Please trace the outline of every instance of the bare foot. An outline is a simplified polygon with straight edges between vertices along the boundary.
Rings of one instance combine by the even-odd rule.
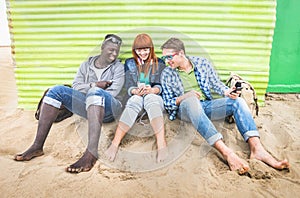
[[[256,159],[261,161],[276,169],[281,170],[285,169],[289,169],[290,165],[288,161],[286,159],[281,161],[276,160],[276,159],[267,152],[263,147],[259,139],[255,137],[253,138],[249,138],[248,142],[250,146],[251,151],[250,158],[252,159]]]
[[[254,153],[251,152],[250,158],[252,159],[256,159],[261,161],[276,169],[281,170],[285,169],[289,169],[290,165],[288,161],[285,159],[281,161],[276,160],[276,159],[269,154],[265,149],[259,149],[261,150],[257,151]]]
[[[225,157],[231,170],[234,171],[238,171],[239,174],[242,175],[248,172],[249,170],[249,166],[240,158],[233,152],[230,153],[226,156]]]
[[[111,161],[115,161],[114,160],[118,151],[118,146],[115,146],[112,142],[111,144],[107,150],[105,152],[106,157]]]
[[[157,150],[157,163],[163,162],[168,156],[169,155],[168,148],[169,147],[164,147],[164,148]]]
[[[84,154],[78,161],[66,168],[66,172],[73,173],[77,173],[90,171],[96,162],[97,160],[97,158],[88,151],[87,150]]]
[[[42,149],[36,149],[32,147],[31,146],[28,150],[21,154],[18,154],[14,156],[14,160],[19,161],[28,161],[36,157],[38,157],[44,155],[44,153]]]

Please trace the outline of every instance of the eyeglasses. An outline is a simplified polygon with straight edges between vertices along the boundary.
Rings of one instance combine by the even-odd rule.
[[[170,60],[172,60],[174,57],[175,56],[179,54],[178,52],[173,53],[175,54],[163,56],[161,57],[163,61]]]
[[[114,43],[118,45],[121,45],[122,41],[114,37],[110,37],[106,39],[102,42],[104,43],[108,41],[112,41],[110,42]]]

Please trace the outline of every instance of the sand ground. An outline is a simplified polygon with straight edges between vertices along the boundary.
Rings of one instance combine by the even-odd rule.
[[[45,155],[27,162],[17,162],[12,159],[14,155],[25,150],[32,142],[36,133],[37,121],[34,117],[34,112],[17,108],[17,95],[13,64],[10,54],[10,48],[0,48],[0,85],[1,89],[0,102],[0,197],[245,197],[298,197],[300,193],[300,94],[271,94],[267,96],[265,106],[260,108],[259,117],[255,119],[261,135],[261,140],[267,151],[279,159],[289,159],[291,166],[290,171],[278,171],[256,160],[249,160],[249,149],[247,144],[243,141],[234,124],[216,123],[224,137],[225,142],[241,157],[247,160],[251,168],[250,174],[246,176],[240,176],[235,172],[231,171],[215,150],[210,148],[199,135],[195,135],[190,143],[184,147],[182,152],[174,151],[174,159],[165,164],[157,165],[153,161],[144,170],[130,169],[129,165],[133,166],[142,160],[134,161],[126,167],[126,158],[122,160],[116,159],[116,164],[111,166],[104,160],[99,160],[91,171],[75,175],[67,173],[63,170],[80,157],[85,148],[86,122],[81,118],[74,116],[53,126],[45,145]],[[129,134],[122,143],[121,148],[123,153],[141,150],[148,151],[154,148],[155,140],[152,135],[145,137],[135,137]],[[178,121],[172,122],[166,120],[166,136],[170,144],[179,142],[172,142],[180,129],[186,132],[195,133],[190,125],[184,125]],[[116,123],[110,123],[103,126],[102,134],[109,138],[114,131]],[[132,131],[151,131],[147,122],[145,126],[137,125]],[[183,136],[177,136],[181,138],[192,138]]]

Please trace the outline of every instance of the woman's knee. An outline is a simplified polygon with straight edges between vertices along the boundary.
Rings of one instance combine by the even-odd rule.
[[[134,95],[132,96],[131,96],[127,102],[126,107],[126,108],[130,108],[135,110],[136,112],[140,112],[142,110],[143,106],[143,97],[135,95]]]
[[[151,109],[153,106],[157,106],[158,107],[162,110],[164,109],[163,101],[161,96],[154,94],[149,94],[144,97],[144,107],[147,111],[147,109]]]

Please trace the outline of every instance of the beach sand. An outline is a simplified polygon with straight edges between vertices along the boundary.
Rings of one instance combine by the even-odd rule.
[[[34,117],[34,111],[25,110],[17,108],[17,95],[13,64],[8,47],[1,47],[0,52],[1,56],[0,65],[0,82],[1,86],[0,107],[0,197],[126,197],[244,197],[298,197],[300,193],[300,101],[299,94],[269,94],[266,99],[265,106],[260,108],[259,115],[255,120],[261,135],[261,140],[266,150],[279,159],[288,159],[291,165],[290,171],[278,171],[256,160],[249,160],[249,149],[236,128],[235,124],[215,123],[224,137],[225,143],[249,163],[251,169],[248,175],[240,176],[235,172],[230,170],[219,154],[204,141],[189,124],[185,124],[177,120],[173,122],[166,120],[166,136],[170,148],[167,162],[159,164],[155,163],[155,139],[147,122],[144,126],[138,123],[121,144],[121,148],[114,163],[110,163],[101,157],[91,171],[78,174],[70,174],[65,172],[65,168],[80,158],[85,149],[86,137],[86,121],[75,115],[53,126],[44,147],[45,155],[26,162],[17,162],[13,160],[14,155],[24,151],[30,146],[34,139],[38,122]],[[113,123],[104,124],[102,130],[100,155],[102,156],[102,148],[106,148],[117,124]],[[137,137],[141,133],[145,134]]]

